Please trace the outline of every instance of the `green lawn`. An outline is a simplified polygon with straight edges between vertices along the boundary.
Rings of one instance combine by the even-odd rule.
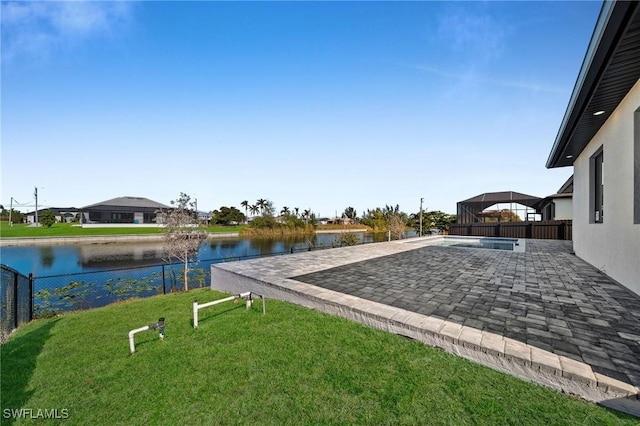
[[[15,224],[11,227],[5,221],[0,221],[0,237],[6,238],[19,237],[46,237],[69,236],[113,235],[160,234],[164,232],[164,228],[137,228],[133,227],[113,228],[84,228],[65,223],[57,223],[48,228],[43,226],[37,227],[29,226],[26,224]],[[210,233],[237,232],[241,229],[241,226],[230,226],[228,227],[216,226],[210,227],[203,227],[202,230]]]
[[[69,424],[175,425],[180,424],[373,424],[429,424],[598,425],[638,424],[637,419],[502,374],[408,339],[291,304],[267,300],[267,314],[263,316],[258,302],[249,312],[241,304],[224,303],[201,311],[199,330],[191,328],[192,302],[195,296],[202,302],[218,299],[225,295],[205,289],[125,302],[103,308],[66,314],[57,318],[34,321],[18,330],[1,349],[1,409],[66,409],[70,418],[59,422]],[[160,341],[155,331],[136,334],[136,353],[130,356],[127,334],[132,329],[155,322],[161,315],[167,318],[166,340]]]

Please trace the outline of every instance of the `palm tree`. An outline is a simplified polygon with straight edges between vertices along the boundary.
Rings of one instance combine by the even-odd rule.
[[[309,215],[310,217],[311,211],[308,209],[303,211],[303,218],[305,218],[305,222],[308,223]]]
[[[256,205],[250,205],[249,208],[250,213],[251,211],[252,216],[255,216],[259,211],[260,210],[258,206]]]
[[[295,207],[294,209],[296,217],[300,216],[299,215],[299,207]]]
[[[245,216],[248,216],[248,212],[249,202],[246,200],[245,200],[241,202],[241,206],[245,208]]]
[[[261,213],[263,213],[268,201],[264,199],[258,199],[256,203],[256,206],[259,207]]]
[[[283,207],[280,213],[281,213],[281,214],[286,216],[290,214],[290,210],[287,206]]]

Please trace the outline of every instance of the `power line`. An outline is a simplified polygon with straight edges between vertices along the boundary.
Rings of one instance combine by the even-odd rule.
[[[31,204],[27,203],[23,203],[17,202],[19,201],[12,197],[11,196],[12,200],[12,204],[14,204],[21,207],[28,207],[32,206]]]

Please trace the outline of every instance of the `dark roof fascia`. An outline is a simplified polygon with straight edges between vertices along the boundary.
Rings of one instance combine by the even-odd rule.
[[[609,1],[605,0],[603,4],[577,79],[565,114],[546,164],[547,168],[560,167],[573,164],[560,164],[565,160],[562,156],[574,133],[581,117],[584,113],[601,79],[630,20],[637,5],[638,1]]]
[[[557,193],[559,194],[564,193],[568,193],[572,194],[573,190],[572,191],[574,179],[574,175],[571,175],[563,185],[558,189]],[[568,191],[569,188],[571,188],[571,191]]]

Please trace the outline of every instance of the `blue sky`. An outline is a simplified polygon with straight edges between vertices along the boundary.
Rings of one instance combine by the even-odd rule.
[[[409,213],[418,211],[421,196],[427,209],[456,213],[456,202],[486,192],[511,190],[541,197],[554,193],[572,173],[571,168],[547,170],[544,166],[565,110],[602,3],[598,2],[422,2],[2,2],[2,203],[7,209],[11,198],[32,207],[34,187],[39,187],[39,205],[58,207],[80,207],[119,196],[142,196],[167,204],[184,192],[197,199],[201,211],[267,198],[279,209],[285,206],[311,210],[328,217],[352,205],[358,212],[390,203]]]

